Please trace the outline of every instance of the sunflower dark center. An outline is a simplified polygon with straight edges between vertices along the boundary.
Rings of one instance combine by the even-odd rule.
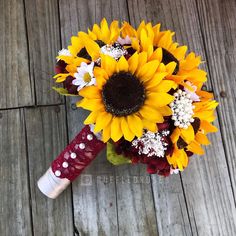
[[[175,64],[177,64],[175,69],[173,73],[175,75],[178,73],[179,69],[179,61],[173,56],[175,55],[173,55],[165,49],[163,48],[162,47],[163,55],[162,61],[165,65],[173,61],[177,63]]]
[[[114,74],[109,78],[107,82],[104,86],[102,92],[102,96],[105,106],[107,112],[111,113],[116,116],[126,116],[138,111],[144,103],[145,99],[145,90],[143,84],[135,76],[128,72],[120,72],[115,74]]]

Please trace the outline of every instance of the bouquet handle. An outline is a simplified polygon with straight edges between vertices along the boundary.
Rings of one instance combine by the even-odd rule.
[[[62,193],[66,189],[68,185],[78,177],[81,173],[96,157],[101,150],[107,145],[97,138],[91,130],[87,124],[80,132],[60,154],[51,164],[51,165],[44,175],[38,180],[38,186],[41,192],[50,198],[54,199]]]

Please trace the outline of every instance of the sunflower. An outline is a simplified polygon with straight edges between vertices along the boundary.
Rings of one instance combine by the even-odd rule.
[[[143,133],[143,128],[154,132],[158,131],[156,123],[162,123],[164,120],[163,116],[168,116],[172,114],[171,110],[167,105],[173,101],[174,97],[167,93],[171,88],[170,84],[162,80],[171,72],[156,58],[160,58],[161,49],[157,49],[153,54],[152,59],[148,61],[146,52],[140,53],[134,53],[127,61],[123,55],[118,61],[107,55],[101,55],[101,67],[95,67],[94,72],[97,85],[84,88],[78,93],[84,98],[76,104],[77,106],[92,111],[83,124],[95,124],[94,132],[102,131],[103,142],[107,142],[110,138],[115,142],[124,137],[127,141],[132,141],[135,136],[141,137]]]
[[[68,50],[64,49],[65,53],[57,56],[57,59],[66,62],[66,68],[65,68],[68,73],[62,73],[58,74],[54,77],[58,83],[65,81],[68,76],[73,76],[77,72],[77,68],[81,65],[82,62],[87,63],[92,61],[96,61],[100,56],[101,52],[101,47],[107,45],[112,45],[118,38],[120,33],[120,29],[117,21],[113,21],[109,26],[105,18],[100,22],[100,27],[95,23],[92,30],[88,29],[88,33],[82,32],[78,32],[78,36],[71,36],[71,45],[68,46]]]
[[[173,41],[173,37],[175,33],[169,30],[165,31],[160,31],[160,23],[154,26],[150,23],[145,24],[144,20],[138,27],[137,31],[128,23],[124,21],[121,31],[121,35],[124,37],[130,36],[131,40],[131,46],[139,52],[141,51],[145,51],[149,52],[151,47],[154,46],[154,48],[159,47],[163,48],[163,58],[162,63],[167,64],[172,61],[176,62],[177,66],[176,66],[175,71],[171,76],[166,78],[174,81],[179,84],[190,89],[186,81],[189,81],[195,85],[200,89],[205,81],[206,83],[206,72],[198,68],[201,63],[201,57],[196,55],[192,52],[186,56],[187,46],[181,46],[176,42]]]
[[[181,170],[187,166],[188,161],[188,157],[185,151],[189,151],[196,154],[200,155],[204,155],[204,151],[200,145],[209,145],[210,143],[206,135],[211,132],[216,132],[217,128],[211,124],[215,119],[214,110],[218,104],[215,100],[211,100],[212,94],[201,90],[196,92],[196,94],[199,94],[200,101],[194,102],[192,104],[193,111],[192,112],[192,117],[190,117],[191,123],[189,122],[186,127],[176,127],[171,135],[171,140],[174,146],[174,150],[172,154],[167,157],[168,162],[176,168],[178,167]],[[180,124],[178,123],[178,120],[183,120],[178,117],[176,122],[175,118],[175,126]],[[180,92],[182,98],[184,92]],[[186,108],[189,104],[184,103]],[[176,109],[180,109],[177,106]],[[182,111],[177,110],[181,113]],[[175,112],[172,113],[175,114]],[[173,114],[172,117],[173,120]]]

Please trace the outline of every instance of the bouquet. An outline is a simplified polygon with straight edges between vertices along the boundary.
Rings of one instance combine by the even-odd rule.
[[[123,22],[120,26],[118,21],[114,21],[109,25],[104,18],[99,25],[95,24],[87,33],[81,32],[71,38],[71,45],[66,49],[62,49],[57,56],[56,73],[54,77],[56,83],[64,85],[53,89],[65,96],[78,96],[77,108],[89,109],[90,113],[84,121],[84,127],[81,131],[64,150],[52,163],[49,169],[38,182],[39,189],[50,198],[55,198],[86,168],[102,149],[107,148],[107,158],[113,165],[124,164],[145,164],[148,173],[165,176],[182,171],[188,166],[190,157],[194,154],[203,155],[204,151],[201,145],[210,145],[207,134],[211,132],[216,132],[217,128],[211,124],[215,119],[214,110],[218,104],[213,98],[212,94],[202,89],[203,85],[207,80],[207,73],[199,67],[202,62],[200,56],[196,56],[194,52],[187,53],[187,46],[181,46],[173,40],[174,32],[169,30],[160,31],[160,23],[154,26],[150,23],[142,22],[136,30],[129,23]]]

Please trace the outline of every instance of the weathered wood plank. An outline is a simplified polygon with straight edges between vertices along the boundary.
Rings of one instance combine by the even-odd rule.
[[[141,235],[156,234],[156,224],[152,193],[150,184],[134,183],[132,182],[123,184],[119,182],[116,183],[116,177],[123,177],[127,180],[135,174],[139,177],[143,177],[144,173],[137,168],[131,167],[117,168],[108,163],[105,157],[105,152],[83,173],[91,175],[94,181],[91,186],[81,186],[82,176],[79,181],[75,182],[73,186],[75,217],[75,222],[79,232],[83,235],[89,232],[92,235],[118,235]],[[72,34],[76,34],[80,30],[85,30],[93,25],[94,22],[99,22],[104,16],[110,21],[113,19],[124,20],[128,20],[128,15],[125,1],[91,1],[81,4],[81,1],[70,1],[70,3],[64,1],[60,1],[60,11],[62,31],[62,41],[65,46],[69,43],[69,39]],[[69,109],[68,120],[70,136],[72,139],[77,132],[81,129],[85,114],[80,111],[73,111],[71,108],[72,100],[68,100]],[[117,200],[116,198],[115,189],[117,192]]]
[[[207,149],[206,155],[202,158],[192,158],[191,162],[188,168],[182,175],[184,191],[187,202],[187,209],[189,213],[190,223],[193,234],[206,235],[226,235],[235,234],[235,207],[227,166],[227,162],[220,132],[211,136],[213,146]],[[128,1],[130,10],[131,20],[136,23],[141,19],[151,20],[155,23],[160,21],[165,27],[176,31],[176,37],[180,43],[187,43],[190,47],[190,49],[195,51],[206,59],[197,10],[195,1],[155,1],[150,0],[148,1]],[[214,50],[210,52],[213,59],[217,53],[213,46]],[[214,23],[215,10],[212,10],[211,18]],[[208,87],[211,91],[211,82],[209,82]],[[210,20],[206,14],[205,21]],[[209,36],[211,33],[211,28],[208,28]],[[213,5],[213,0],[209,7]],[[205,70],[208,66],[205,64]],[[210,78],[212,82],[214,78]],[[134,9],[136,5],[138,8]],[[216,15],[220,17],[221,14]],[[220,78],[225,78],[221,76]]]
[[[167,177],[168,178],[152,175],[152,183],[153,193],[155,201],[155,205],[157,222],[159,235],[183,235],[187,236],[192,235],[192,232],[189,220],[187,208],[180,179],[179,175],[175,175]]]
[[[0,101],[0,108],[9,108],[13,107],[33,105],[34,103],[34,90],[33,81],[29,74],[29,68],[28,64],[29,62],[28,55],[27,42],[26,29],[24,19],[24,6],[23,1],[18,1],[14,0],[8,1],[9,0],[0,1],[0,53],[1,57],[0,70],[0,92],[1,96]]]
[[[228,0],[226,1],[206,1],[202,0],[197,2],[198,9],[201,26],[207,54],[207,60],[211,77],[212,83],[216,98],[220,104],[218,108],[219,121],[225,149],[232,187],[234,192],[234,200],[235,202],[236,188],[236,174],[235,170],[236,164],[236,159],[235,155],[236,149],[236,121],[235,123],[236,108],[235,104],[236,100],[236,95],[235,91],[236,83],[236,67],[235,69],[236,58],[235,54],[236,50],[236,45],[235,41],[236,35],[236,29],[235,25],[236,17],[236,2]]]
[[[157,235],[157,224],[153,197],[152,193],[152,189],[150,175],[146,173],[145,166],[143,165],[125,165],[116,167],[115,171],[116,175],[117,201],[118,213],[119,231],[120,235]]]
[[[28,170],[26,149],[24,119],[22,110],[15,109],[8,111],[1,111],[0,116],[0,138],[1,136],[0,145],[0,193],[0,214],[1,218],[0,223],[0,231],[2,236],[16,235],[32,235],[32,230],[30,208],[30,198],[28,178],[27,174]]]
[[[26,130],[28,145],[29,167],[29,174],[32,203],[32,218],[34,234],[37,235],[58,235],[65,236],[63,235],[73,236],[73,217],[72,206],[71,191],[68,187],[57,199],[52,200],[44,196],[39,190],[37,186],[37,181],[45,172],[50,165],[51,161],[59,154],[66,145],[66,120],[64,106],[49,106],[51,107],[31,108],[25,109]]]
[[[29,46],[30,68],[30,73],[35,82],[36,98],[36,103],[39,105],[58,104],[63,102],[64,100],[54,91],[51,88],[54,84],[53,76],[55,72],[54,71],[54,65],[55,67],[57,52],[61,49],[60,36],[59,16],[58,7],[58,1],[56,0],[47,1],[35,0],[25,0],[26,17],[28,40]]]

